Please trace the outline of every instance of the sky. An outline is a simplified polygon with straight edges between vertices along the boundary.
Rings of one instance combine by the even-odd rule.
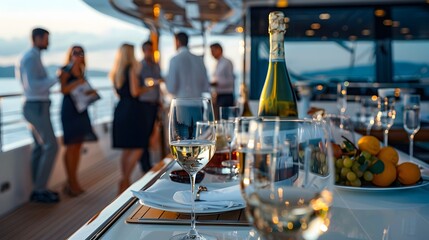
[[[31,47],[30,32],[35,27],[44,27],[50,31],[50,45],[47,51],[43,51],[42,58],[45,65],[63,65],[67,49],[74,44],[84,45],[87,55],[87,64],[89,69],[98,69],[108,71],[112,66],[115,53],[119,46],[125,42],[134,44],[137,60],[142,58],[140,45],[148,38],[149,31],[143,27],[124,22],[103,14],[88,6],[81,0],[0,0],[0,66],[13,65],[19,60],[21,54]],[[350,62],[350,54],[338,46],[335,42],[304,43],[285,42],[286,59],[288,68],[297,73],[340,67],[347,67]],[[414,42],[393,44],[395,60],[429,63],[429,42],[422,43]],[[243,44],[239,36],[235,37],[218,37],[208,35],[207,43],[221,42],[224,48],[224,55],[232,60],[236,73],[240,73],[243,65]],[[175,53],[172,35],[167,34],[160,37],[161,55],[161,67],[165,75],[168,68],[168,62]],[[372,44],[358,42],[356,52],[356,64],[374,64]],[[216,63],[210,54],[208,46],[205,50],[205,60],[209,75],[213,72]],[[202,38],[190,38],[190,46],[202,44]],[[202,54],[202,49],[190,49],[198,54]]]
[[[143,27],[131,24],[103,14],[92,8],[81,0],[0,0],[0,66],[13,65],[18,61],[22,53],[28,50],[31,46],[30,32],[35,27],[42,27],[50,31],[50,44],[47,50],[42,53],[42,60],[45,65],[60,65],[64,62],[67,49],[74,44],[80,44],[85,48],[88,68],[109,71],[113,63],[115,52],[122,43],[126,42],[134,44],[136,56],[138,60],[142,57],[140,45],[148,39],[149,31]],[[161,66],[165,71],[168,67],[168,62],[175,52],[173,44],[173,36],[169,34],[161,37]],[[242,63],[242,57],[237,57],[236,51],[228,51],[228,49],[237,49],[240,45],[240,38],[222,39],[226,49],[225,53],[227,57],[231,52],[233,63],[239,68]],[[207,70],[212,73],[215,64],[214,60],[209,53],[209,49],[205,49]],[[219,38],[209,36],[208,44],[219,41]],[[190,38],[190,44],[200,44],[202,40]],[[201,49],[197,50],[199,54],[203,53]]]

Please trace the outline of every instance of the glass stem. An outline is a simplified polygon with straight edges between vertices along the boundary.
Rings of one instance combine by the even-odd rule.
[[[389,129],[388,128],[384,130],[384,146],[388,146],[388,137]]]
[[[233,166],[234,166],[232,158],[232,148],[230,144],[229,147],[229,155],[230,167],[229,165],[230,169],[230,179],[234,178],[233,177]]]
[[[366,135],[370,135],[372,127],[372,123],[369,123],[367,127],[366,134]]]
[[[191,180],[191,186],[192,200],[191,217],[191,229],[189,233],[189,235],[197,235],[196,226],[195,206],[195,187],[196,177],[197,173],[193,173],[195,174],[190,174]]]
[[[413,155],[413,146],[414,134],[411,134],[409,138],[410,143],[409,144],[409,160],[412,161]]]

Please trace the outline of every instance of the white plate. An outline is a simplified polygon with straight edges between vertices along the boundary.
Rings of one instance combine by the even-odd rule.
[[[150,203],[149,205],[148,203],[144,204],[140,199],[139,203],[143,205],[161,210],[166,211],[180,213],[190,214],[191,210],[187,208],[173,208],[159,204]],[[195,210],[195,213],[200,215],[209,214],[214,214],[219,213],[236,210],[242,209],[246,206],[243,205],[239,205],[241,206],[228,207],[230,208],[215,209]]]
[[[188,184],[183,184],[171,182],[172,186],[169,188],[158,188],[153,196],[151,196],[151,202],[143,202],[142,200],[138,201],[143,205],[161,210],[173,212],[183,213],[187,213],[187,214],[191,212],[191,206],[180,204],[174,201],[173,196],[176,191],[180,191],[187,190],[191,186]],[[209,214],[218,213],[236,210],[244,208],[245,204],[244,203],[239,205],[228,207],[223,207],[200,209],[196,209],[194,213],[201,214]],[[204,184],[209,190],[220,189],[219,185],[225,186],[219,183],[213,184],[208,183]],[[195,186],[198,188],[198,185]]]
[[[178,191],[190,190],[190,184],[173,182],[169,177],[169,173],[174,170],[181,169],[177,164],[168,171],[160,177],[160,179],[153,185],[160,184],[160,186],[151,187],[145,191],[154,193],[150,196],[151,202],[143,202],[142,200],[138,201],[143,205],[161,210],[173,212],[184,213],[189,214],[191,211],[191,206],[187,206],[182,204],[176,203],[172,196]],[[218,176],[206,174],[202,182],[195,185],[197,190],[199,185],[206,186],[209,190],[213,190],[228,187],[234,185],[239,185],[238,181],[225,181],[225,176]],[[194,213],[201,214],[211,214],[224,212],[236,210],[241,209],[245,207],[244,200],[243,204],[236,206],[220,208],[196,209]]]
[[[414,185],[407,186],[391,187],[378,187],[374,186],[368,187],[355,187],[351,186],[335,185],[337,189],[347,190],[354,191],[374,192],[383,191],[395,191],[402,190],[413,189],[423,187],[429,184],[429,181],[425,180],[422,180],[422,181]]]

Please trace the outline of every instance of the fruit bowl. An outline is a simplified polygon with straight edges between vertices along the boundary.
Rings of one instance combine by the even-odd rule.
[[[336,172],[336,185],[351,188],[355,187],[392,189],[399,188],[414,188],[411,186],[419,186],[426,185],[428,181],[422,180],[420,169],[417,164],[410,162],[399,163],[399,155],[395,148],[388,146],[382,148],[378,139],[372,136],[362,136],[356,144],[344,136],[341,144],[332,143],[333,146]]]

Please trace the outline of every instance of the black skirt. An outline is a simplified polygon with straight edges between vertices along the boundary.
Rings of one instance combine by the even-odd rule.
[[[113,137],[112,135],[113,148],[142,148],[146,145],[148,140],[146,134],[145,128],[147,119],[144,115],[144,111],[142,103],[138,99],[132,98],[124,98],[119,101],[116,107],[114,112],[113,129]]]
[[[88,141],[97,141],[97,137],[92,128],[88,113],[86,110],[84,112],[80,113],[77,111],[71,98],[69,95],[65,95],[63,99],[61,111],[61,118],[63,129],[63,141],[64,145],[67,145],[81,143]]]

